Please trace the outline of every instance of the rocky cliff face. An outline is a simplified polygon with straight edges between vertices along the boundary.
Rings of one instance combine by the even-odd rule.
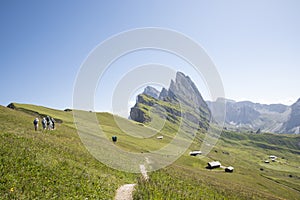
[[[226,121],[229,122],[233,122],[237,124],[251,124],[251,122],[258,119],[260,115],[261,114],[257,111],[250,105],[237,104],[227,103],[226,106],[227,106],[226,115]]]
[[[289,133],[294,133],[299,134],[300,132],[300,99],[298,99],[298,101],[291,106],[291,113],[288,119],[284,124],[282,128],[282,132]]]
[[[151,108],[156,106],[155,112],[162,117],[166,118],[170,122],[176,123],[180,121],[180,119],[184,119],[187,123],[191,123],[195,125],[195,127],[199,127],[207,129],[211,116],[211,114],[207,104],[206,104],[197,88],[191,79],[187,76],[180,72],[177,72],[175,80],[171,80],[171,83],[169,89],[164,88],[158,93],[156,89],[149,86],[145,88],[144,92],[137,97],[137,102],[133,108],[131,108],[130,117],[132,120],[144,123],[151,121],[151,119],[147,113]]]
[[[150,86],[147,86],[144,90],[143,94],[145,94],[151,97],[158,99],[158,98],[160,94],[160,92],[156,89]]]
[[[176,79],[174,82],[172,79],[169,90],[170,97],[174,96],[183,103],[190,106],[200,107],[204,109],[208,110],[208,107],[206,103],[203,99],[201,95],[196,86],[189,77],[180,72],[179,71],[176,75]]]

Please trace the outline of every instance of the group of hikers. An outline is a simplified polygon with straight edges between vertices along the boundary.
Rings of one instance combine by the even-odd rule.
[[[43,117],[41,124],[42,122],[42,126],[43,130],[54,130],[55,128],[55,122],[54,118],[53,118],[49,116],[45,117]],[[36,131],[38,130],[39,120],[39,118],[35,118],[33,122],[35,130]]]

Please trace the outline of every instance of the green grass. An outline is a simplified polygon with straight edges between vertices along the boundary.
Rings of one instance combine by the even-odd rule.
[[[0,156],[1,154],[0,167],[1,176],[0,183],[0,199],[39,199],[43,198],[62,199],[111,199],[115,194],[116,189],[122,184],[134,182],[136,179],[136,175],[121,172],[107,167],[96,160],[89,154],[79,139],[75,129],[69,127],[62,124],[53,131],[42,132],[41,130],[36,132],[33,129],[32,116],[22,112],[0,107]],[[60,112],[44,113],[58,117]]]
[[[61,111],[33,105],[15,104],[17,109],[13,110],[0,106],[0,199],[91,199],[113,199],[116,189],[123,184],[130,183],[137,183],[133,199],[296,199],[300,199],[300,149],[299,145],[300,137],[296,135],[259,134],[255,135],[230,132],[223,132],[217,144],[206,157],[191,157],[188,153],[192,150],[198,150],[204,138],[203,130],[199,130],[189,149],[175,162],[166,168],[149,173],[150,180],[146,182],[141,179],[141,175],[122,172],[109,168],[95,159],[86,149],[79,138],[73,122],[73,113]],[[118,135],[116,146],[130,152],[147,152],[159,149],[168,144],[173,138],[178,128],[178,124],[167,122],[161,131],[157,134],[153,128],[117,117],[118,120],[126,130],[121,129],[114,120],[114,116],[108,113],[97,113],[97,118],[109,141],[112,135]],[[53,131],[34,131],[32,122],[35,117],[49,115],[63,122],[57,124],[57,129]],[[222,169],[210,170],[205,169],[208,161],[218,160],[225,166],[233,166],[236,170],[231,174],[225,173]],[[264,162],[270,154],[278,156],[277,162],[266,164]],[[144,137],[138,138],[125,134],[129,131],[133,133],[140,133]],[[157,135],[163,135],[163,140],[156,140]],[[149,133],[152,137],[146,137]]]
[[[144,181],[141,177],[139,180],[134,195],[134,199],[192,199],[239,199],[239,196],[233,194],[229,194],[220,189],[220,191],[209,185],[204,181],[196,176],[193,171],[189,170],[181,170],[176,167],[169,167],[169,168],[161,170],[151,173],[149,181]]]

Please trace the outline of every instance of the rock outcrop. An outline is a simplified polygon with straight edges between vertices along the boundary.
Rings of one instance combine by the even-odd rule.
[[[296,103],[294,103],[291,107],[291,113],[287,121],[283,124],[282,131],[282,132],[287,133],[294,133],[299,134],[300,132],[300,99],[298,99]]]
[[[11,109],[15,109],[16,108],[14,104],[12,103],[11,103],[8,105],[6,106]]]
[[[151,121],[149,114],[147,114],[150,110],[163,118],[164,118],[173,123],[178,123],[182,118],[186,124],[194,124],[191,126],[199,128],[199,127],[207,129],[209,125],[211,114],[207,104],[206,104],[196,86],[190,78],[181,72],[177,72],[175,80],[171,80],[171,85],[170,83],[169,89],[163,88],[160,93],[154,88],[150,86],[146,87],[142,94],[138,95],[136,105],[130,110],[130,118],[135,121],[145,123]]]
[[[160,94],[160,92],[156,89],[154,87],[148,86],[144,89],[144,92],[142,93],[152,97],[156,99],[158,99],[158,98]]]
[[[181,72],[177,72],[175,81],[172,80],[170,86],[169,90],[169,94],[171,93],[170,97],[174,97],[174,96],[183,103],[189,106],[202,107],[202,108],[207,110],[208,108],[207,104],[206,103],[203,99],[200,93],[195,85],[188,76],[186,76]]]

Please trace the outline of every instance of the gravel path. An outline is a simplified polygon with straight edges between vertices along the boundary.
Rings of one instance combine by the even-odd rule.
[[[146,169],[144,165],[140,165],[140,170],[145,181],[146,179],[146,182],[149,178],[147,174],[147,173]]]
[[[115,200],[133,200],[132,194],[135,186],[137,184],[125,184],[118,188],[117,192],[116,193]],[[146,182],[149,178],[147,174],[147,173],[146,169],[144,165],[140,165],[140,170],[145,181],[146,179]],[[149,160],[146,161],[149,162]]]
[[[132,197],[132,193],[136,184],[126,184],[124,185],[119,188],[118,189],[116,193],[115,200],[130,200],[134,199]]]

